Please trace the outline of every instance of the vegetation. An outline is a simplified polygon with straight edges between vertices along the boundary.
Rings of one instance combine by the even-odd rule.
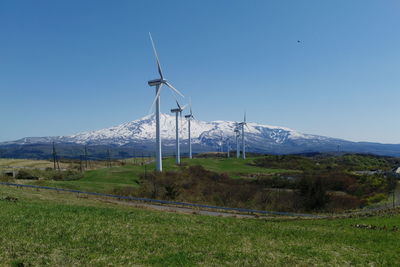
[[[17,168],[21,167],[26,168],[32,168],[39,169],[52,168],[53,166],[53,162],[48,160],[42,160],[22,159],[4,159],[0,158],[0,170],[3,169]],[[65,162],[61,162],[60,164],[60,168],[67,168],[71,167],[70,163]]]
[[[391,157],[363,154],[349,154],[339,155],[319,154],[317,153],[310,156],[294,155],[269,155],[255,159],[253,164],[256,166],[275,169],[313,170],[338,169],[345,171],[358,171],[377,170],[388,171],[395,167],[400,165],[400,159]]]
[[[3,266],[99,266],[111,265],[115,266],[148,265],[160,266],[227,265],[243,266],[298,265],[302,266],[317,265],[364,265],[396,266],[400,260],[398,249],[400,215],[395,213],[380,216],[339,219],[309,220],[265,219],[244,219],[202,216],[153,211],[109,203],[96,199],[86,199],[70,194],[24,189],[17,189],[0,186],[0,223],[2,230],[0,237],[0,261]]]
[[[183,158],[181,166],[176,166],[174,158],[166,158],[163,162],[165,172],[161,175],[153,173],[154,165],[150,158],[117,160],[111,161],[112,167],[106,168],[104,164],[110,166],[109,162],[91,162],[92,168],[81,173],[79,161],[68,160],[71,167],[66,171],[54,171],[50,169],[22,169],[17,176],[20,182],[96,192],[149,197],[163,199],[173,199],[181,201],[250,208],[286,211],[323,211],[334,212],[361,207],[386,200],[395,186],[395,181],[382,171],[370,174],[356,173],[356,171],[389,170],[397,165],[397,158],[352,154],[338,155],[316,154],[311,155],[257,156],[244,160],[233,158],[224,158],[222,154],[205,154],[191,160]],[[27,179],[39,179],[39,181],[32,181]]]
[[[281,188],[294,188],[299,190],[302,198],[303,207],[309,210],[316,210],[320,209],[324,210],[335,211],[346,209],[357,208],[387,199],[389,193],[393,191],[396,185],[395,179],[391,170],[396,167],[400,162],[398,158],[386,157],[362,154],[348,154],[340,155],[314,154],[310,156],[292,155],[282,155],[276,156],[272,155],[256,158],[253,163],[256,166],[268,168],[276,168],[297,169],[302,171],[295,175],[291,175],[298,183],[281,184]],[[267,181],[273,180],[269,177]]]
[[[54,180],[47,178],[49,175],[39,176],[40,181],[23,181],[29,183],[58,187],[105,193],[116,192],[120,190],[126,191],[127,187],[131,188],[137,187],[141,176],[145,174],[153,171],[155,167],[154,163],[143,164],[147,162],[151,162],[150,158],[142,159],[127,159],[112,163],[112,168],[106,168],[103,163],[102,168],[90,169],[85,171],[82,178],[78,180],[72,179]],[[243,177],[252,179],[259,175],[271,175],[275,173],[285,173],[294,171],[275,169],[271,170],[259,167],[249,165],[254,158],[249,158],[244,161],[224,158],[218,159],[208,158],[210,159],[199,158],[190,160],[182,159],[182,166],[197,165],[201,165],[205,168],[220,173],[224,173],[229,175],[229,177],[236,178]],[[179,167],[175,165],[175,158],[165,158],[163,162],[165,170],[178,171]],[[37,175],[37,170],[32,170],[31,173]],[[97,163],[100,167],[100,163]]]

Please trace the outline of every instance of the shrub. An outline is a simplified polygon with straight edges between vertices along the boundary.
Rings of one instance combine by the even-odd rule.
[[[34,175],[28,171],[24,170],[19,170],[15,178],[18,179],[25,179],[34,180],[38,180],[39,177],[35,175]]]
[[[329,199],[326,193],[326,189],[321,178],[319,177],[316,178],[312,176],[305,176],[300,180],[299,185],[299,191],[302,201],[304,208],[308,210],[320,210],[324,208],[327,203]]]
[[[371,204],[380,202],[386,199],[387,197],[388,196],[382,193],[377,193],[379,194],[376,194],[368,198],[367,199],[368,204]]]
[[[363,202],[359,199],[356,197],[345,193],[341,194],[335,194],[331,193],[330,195],[329,193],[329,202],[326,206],[327,211],[337,212],[350,209],[354,209],[359,208],[362,206]]]

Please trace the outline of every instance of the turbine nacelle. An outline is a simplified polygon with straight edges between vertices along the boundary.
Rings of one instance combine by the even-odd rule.
[[[187,120],[188,119],[194,118],[192,114],[189,114],[184,116]]]
[[[157,86],[161,84],[166,84],[167,82],[167,80],[163,79],[156,79],[148,81],[148,85],[151,86]]]

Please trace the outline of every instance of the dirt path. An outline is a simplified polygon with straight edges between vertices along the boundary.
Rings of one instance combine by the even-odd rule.
[[[204,210],[188,208],[178,207],[172,206],[158,205],[143,203],[137,203],[125,201],[121,201],[111,200],[101,198],[102,201],[109,203],[114,203],[120,205],[125,205],[134,207],[139,208],[143,208],[160,211],[169,212],[188,214],[202,215],[211,216],[224,217],[247,218],[267,218],[271,216],[262,216],[249,214],[245,214],[225,212],[221,212]]]

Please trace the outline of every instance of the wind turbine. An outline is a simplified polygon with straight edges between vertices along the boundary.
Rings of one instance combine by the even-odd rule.
[[[176,100],[177,108],[171,110],[172,113],[175,113],[176,117],[176,165],[179,165],[180,163],[180,153],[179,136],[179,123],[178,114],[180,114],[181,115],[183,110],[186,108],[186,105],[182,107],[179,104]]]
[[[246,159],[245,150],[245,134],[244,129],[246,125],[247,128],[246,117],[246,112],[244,112],[244,118],[243,122],[239,123],[240,127],[241,125],[242,137],[242,159]]]
[[[149,33],[150,38],[152,45],[153,50],[156,60],[157,67],[160,78],[148,81],[148,86],[156,86],[155,94],[156,92],[155,98],[152,104],[152,108],[156,104],[156,154],[156,171],[162,171],[162,148],[160,132],[160,100],[161,86],[165,85],[170,88],[170,90],[184,97],[184,96],[165,79],[164,78],[157,53],[151,34]]]
[[[189,159],[192,159],[192,152],[191,135],[191,120],[195,118],[194,117],[192,111],[191,101],[190,99],[189,105],[190,109],[190,113],[187,115],[185,115],[185,117],[188,121],[188,135],[189,151]]]
[[[234,131],[236,134],[236,158],[239,158],[240,156],[240,148],[239,141],[240,133],[239,128],[240,124],[237,123],[235,127]]]

